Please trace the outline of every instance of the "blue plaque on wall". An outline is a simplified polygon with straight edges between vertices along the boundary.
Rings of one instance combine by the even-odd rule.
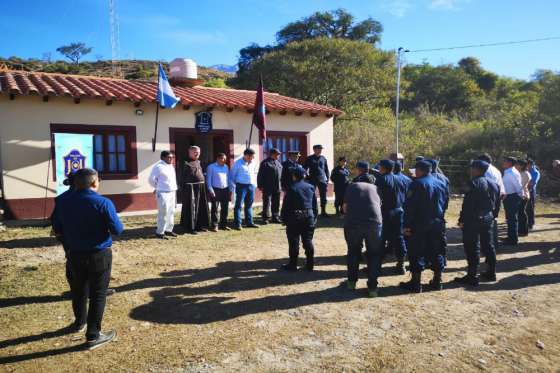
[[[212,129],[213,124],[212,123],[212,112],[206,111],[203,111],[195,113],[195,126],[196,130],[200,133],[209,133]]]

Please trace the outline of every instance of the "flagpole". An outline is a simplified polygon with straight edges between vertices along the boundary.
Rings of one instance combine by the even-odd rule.
[[[155,152],[156,146],[157,131],[158,125],[159,111],[160,103],[158,100],[158,95],[156,92],[156,110],[155,123],[154,136],[152,140],[152,151]],[[158,91],[159,93],[160,69],[160,65],[158,65],[158,78],[157,82],[158,86]]]

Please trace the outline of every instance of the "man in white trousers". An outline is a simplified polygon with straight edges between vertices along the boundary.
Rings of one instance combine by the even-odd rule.
[[[154,165],[149,178],[149,183],[154,189],[154,194],[156,195],[158,211],[156,234],[156,238],[161,239],[168,239],[168,237],[175,237],[178,235],[173,232],[174,224],[174,216],[176,204],[176,198],[177,184],[175,168],[173,164],[174,154],[169,151],[162,151],[160,161]]]

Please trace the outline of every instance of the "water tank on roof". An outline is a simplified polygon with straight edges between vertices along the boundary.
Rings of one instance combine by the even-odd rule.
[[[191,59],[175,58],[170,64],[170,78],[183,79],[198,79],[197,72],[197,66],[196,62]]]

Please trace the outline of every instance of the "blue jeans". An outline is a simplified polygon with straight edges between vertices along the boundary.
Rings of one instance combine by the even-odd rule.
[[[358,280],[359,266],[359,262],[361,255],[361,251],[364,241],[366,247],[368,278],[368,289],[376,289],[378,282],[377,280],[381,273],[381,268],[383,252],[383,248],[381,244],[381,231],[382,229],[380,224],[371,223],[362,225],[344,227],[344,234],[348,249],[347,259],[348,281],[355,282]]]
[[[242,184],[236,183],[235,196],[236,194],[234,209],[234,222],[235,226],[241,226],[241,211],[242,205],[244,208],[244,213],[245,221],[246,225],[253,225],[253,216],[252,207],[254,200],[255,186],[251,184]]]
[[[520,206],[522,200],[520,196],[514,193],[515,194],[508,194],[503,202],[504,206],[507,223],[508,239],[513,243],[518,243],[518,235],[519,213]]]

